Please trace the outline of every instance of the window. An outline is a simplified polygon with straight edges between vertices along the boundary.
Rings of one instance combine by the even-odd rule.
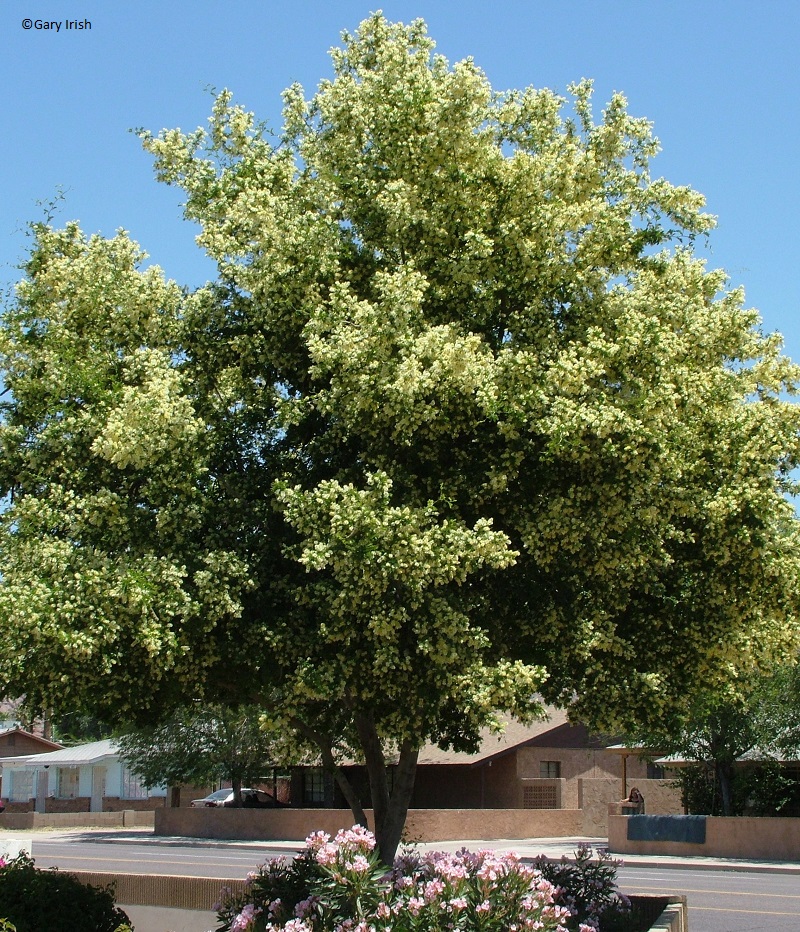
[[[303,796],[304,804],[317,803],[324,805],[325,799],[325,776],[324,771],[320,768],[309,768],[304,773],[304,789]]]
[[[663,780],[665,777],[664,767],[650,762],[647,762],[647,779]]]
[[[35,786],[35,773],[32,771],[23,771],[13,771],[11,775],[11,784],[10,799],[14,801],[27,801],[35,797],[36,793]]]
[[[60,798],[74,798],[78,796],[79,784],[79,767],[59,767],[57,771],[57,779],[56,796]]]
[[[561,777],[560,768],[560,761],[540,761],[540,778],[557,779]]]
[[[127,799],[146,799],[148,795],[146,786],[141,782],[139,777],[123,765],[122,772],[122,798]]]

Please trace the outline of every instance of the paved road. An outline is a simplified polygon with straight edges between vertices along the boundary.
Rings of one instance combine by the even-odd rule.
[[[666,893],[686,894],[689,906],[689,932],[798,932],[800,928],[800,876],[793,874],[698,870],[650,867],[623,867],[618,874],[621,889],[627,893],[659,894]]]
[[[241,879],[257,865],[269,859],[289,853],[284,848],[216,846],[210,847],[151,840],[147,841],[122,843],[87,833],[67,839],[51,840],[45,836],[33,835],[32,854],[38,867],[46,868],[56,866],[62,869],[209,877],[224,879]]]
[[[785,873],[634,866],[630,865],[620,869],[619,878],[621,889],[626,893],[685,894],[689,898],[690,932],[797,932],[800,928],[800,875]],[[266,859],[290,853],[285,844],[274,847],[196,843],[171,839],[157,839],[150,835],[126,838],[112,833],[87,833],[53,836],[33,834],[33,855],[39,867],[58,866],[63,869],[101,870],[132,873],[152,873],[223,878],[240,878]]]

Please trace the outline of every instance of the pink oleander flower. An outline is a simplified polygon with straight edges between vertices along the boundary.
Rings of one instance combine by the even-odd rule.
[[[299,919],[290,919],[283,927],[283,932],[313,932],[312,927],[306,924],[305,920]]]
[[[408,902],[407,907],[409,911],[415,916],[421,911],[425,904],[424,898],[416,897],[411,897]]]
[[[350,847],[363,850],[371,851],[375,848],[376,842],[375,837],[370,831],[359,825],[355,825],[350,829],[338,831],[333,841],[338,845]]]
[[[551,896],[555,894],[556,889],[554,885],[543,877],[540,877],[535,884],[535,890],[539,892],[547,894]]]
[[[316,831],[307,836],[305,840],[306,847],[310,849],[317,849],[328,843],[330,840],[330,835],[323,831]]]
[[[452,911],[459,911],[464,909],[468,907],[468,902],[466,898],[462,897],[455,897],[449,901],[448,905]]]
[[[491,904],[488,900],[484,900],[484,901],[476,906],[476,912],[481,913],[485,913],[489,912],[491,908]]]
[[[443,858],[437,861],[435,867],[439,876],[448,881],[456,881],[467,877],[468,872],[465,864],[461,861],[454,858]]]
[[[351,870],[357,873],[367,873],[370,869],[370,864],[367,858],[362,855],[356,855],[353,859],[346,864],[347,869]]]
[[[316,854],[315,856],[318,863],[325,866],[335,863],[337,858],[338,848],[336,844],[332,843],[325,843],[316,850]]]
[[[261,913],[261,909],[256,907],[252,904],[246,904],[241,911],[234,919],[230,928],[230,932],[247,932],[254,924],[257,916]]]
[[[376,914],[378,918],[385,919],[391,917],[391,909],[386,902],[382,902],[377,905]]]
[[[435,879],[426,883],[423,888],[423,895],[426,902],[430,902],[440,896],[444,891],[444,884],[441,880]]]

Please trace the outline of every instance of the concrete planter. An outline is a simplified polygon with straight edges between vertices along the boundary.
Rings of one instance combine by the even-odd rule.
[[[643,895],[635,895],[629,897],[633,905],[637,906],[646,917],[652,917],[648,932],[688,932],[688,910],[685,896],[677,897],[672,895],[667,897]]]
[[[216,915],[212,908],[222,887],[226,886],[236,893],[244,889],[244,881],[234,880],[152,875],[136,875],[99,872],[69,871],[85,883],[102,886],[115,883],[117,904],[129,915],[138,932],[205,932],[214,927]],[[649,932],[687,932],[688,928],[685,898],[650,896],[634,896],[630,898],[645,914],[653,917]]]

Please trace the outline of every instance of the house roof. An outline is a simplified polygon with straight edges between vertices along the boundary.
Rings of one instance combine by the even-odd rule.
[[[40,766],[47,765],[76,766],[98,762],[105,758],[117,756],[117,745],[111,738],[97,741],[65,748],[36,756],[36,764]]]
[[[44,751],[62,749],[62,745],[28,731],[18,726],[14,726],[0,730],[0,739],[12,735],[20,735],[29,740],[41,746]]]
[[[523,724],[509,716],[501,715],[499,719],[505,729],[501,733],[493,732],[487,727],[480,730],[478,748],[476,752],[445,750],[432,743],[425,744],[419,753],[418,765],[458,765],[474,767],[509,753],[520,747],[537,745],[549,747],[604,747],[603,743],[589,735],[583,725],[571,726],[566,711],[547,706],[545,710],[546,719],[528,724]],[[348,756],[338,762],[343,766],[363,766],[363,759]],[[398,755],[387,754],[387,764],[397,763]]]
[[[500,716],[505,730],[500,733],[492,733],[488,727],[481,730],[479,748],[475,753],[450,750],[444,750],[433,744],[427,744],[421,749],[418,760],[419,765],[466,765],[475,766],[508,753],[521,746],[532,744],[553,730],[568,725],[567,712],[548,707],[546,720],[523,724],[508,716]]]
[[[117,756],[117,747],[112,738],[61,749],[41,754],[29,755],[11,758],[7,758],[1,762],[8,766],[20,767],[24,765],[28,769],[55,766],[62,766],[69,767],[94,764]]]

